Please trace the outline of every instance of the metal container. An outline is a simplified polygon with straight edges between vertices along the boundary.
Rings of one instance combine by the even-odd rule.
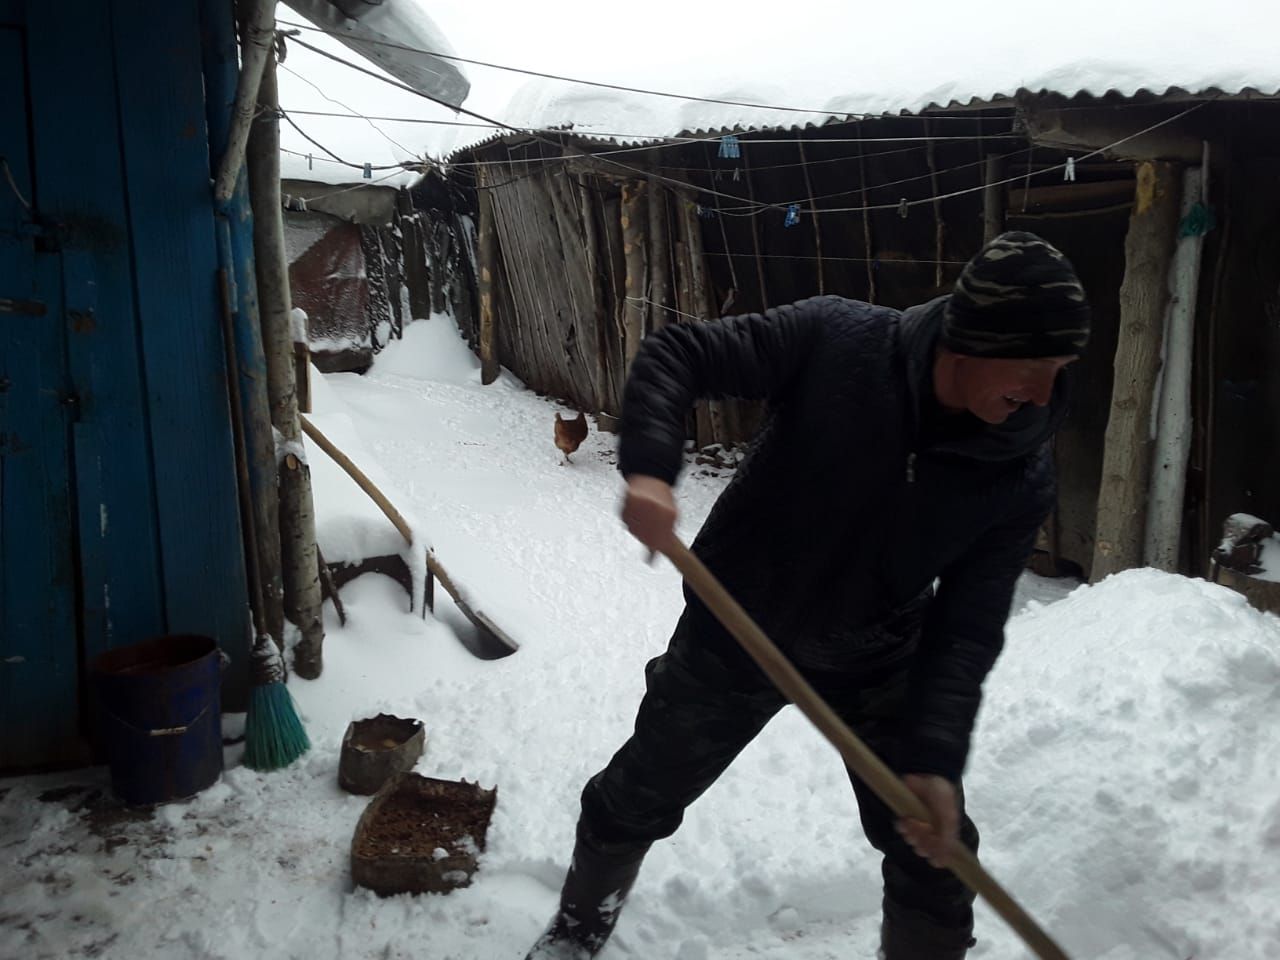
[[[374,717],[355,721],[349,724],[342,743],[338,776],[340,786],[349,792],[367,795],[374,794],[395,775],[411,770],[423,753],[425,742],[425,730],[421,720],[380,714]]]
[[[221,657],[213,638],[191,635],[169,635],[109,651],[94,659],[91,670],[101,724],[100,731],[109,762],[113,791],[126,803],[135,805],[160,803],[188,798],[216,782],[223,768],[220,714]]]
[[[484,850],[487,831],[496,801],[496,789],[486,790],[466,781],[443,781],[410,773],[398,775],[374,796],[357,825],[352,844],[352,875],[355,883],[383,897],[403,893],[444,893],[469,885],[477,866],[478,855]]]

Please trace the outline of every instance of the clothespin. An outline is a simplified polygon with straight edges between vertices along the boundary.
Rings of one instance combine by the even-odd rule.
[[[732,178],[734,182],[739,182],[741,171],[739,167],[735,167],[733,171],[733,176]]]
[[[904,220],[908,218],[909,212],[908,202],[906,198],[902,197],[898,206],[898,214]]]
[[[307,153],[308,170],[313,170],[313,154]]]
[[[719,158],[730,159],[739,158],[741,155],[740,143],[737,136],[733,135],[726,135],[721,138],[719,150]]]
[[[1066,161],[1064,172],[1064,182],[1076,182],[1075,158],[1069,156]]]
[[[372,170],[371,163],[365,162],[363,169],[363,179],[372,179]]]
[[[799,222],[799,204],[792,203],[788,205],[784,222],[784,226],[788,228],[796,226]]]

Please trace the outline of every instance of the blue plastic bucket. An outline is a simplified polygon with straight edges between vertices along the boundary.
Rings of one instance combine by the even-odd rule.
[[[110,767],[112,786],[116,794],[128,804],[152,804],[188,798],[215,783],[223,768],[220,708],[221,658],[214,639],[191,635],[169,635],[107,652],[93,661],[91,671],[97,696],[102,738]]]

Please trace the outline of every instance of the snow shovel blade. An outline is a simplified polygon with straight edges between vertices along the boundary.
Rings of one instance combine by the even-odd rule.
[[[485,614],[474,610],[463,601],[454,601],[467,620],[476,628],[476,635],[468,646],[473,655],[486,660],[501,659],[518,651],[519,645]]]

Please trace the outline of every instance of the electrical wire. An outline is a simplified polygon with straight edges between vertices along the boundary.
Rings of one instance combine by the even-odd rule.
[[[562,150],[565,145],[540,134],[529,132],[460,106],[450,104],[393,79],[374,72],[294,37],[293,42],[322,56],[459,113],[468,115],[497,127],[528,135],[533,139]],[[811,214],[857,213],[896,209],[901,210],[967,195],[1018,181],[1022,175],[991,183],[914,200],[901,199],[898,203],[870,204],[852,207],[812,208]],[[598,153],[584,153],[579,156],[595,159],[634,175],[706,195],[726,198],[740,203],[743,198],[624,164],[608,156],[609,150]],[[1076,163],[1101,155],[1120,145],[1189,115],[1214,99],[1198,102],[1186,109],[1104,146],[1071,159]],[[930,141],[1009,139],[1014,134],[992,137],[894,138],[889,142],[902,142],[916,139]],[[755,202],[755,212],[741,215],[754,216],[768,209],[786,213],[789,205],[770,202]],[[1048,173],[1067,169],[1067,163],[1053,165],[1037,173]],[[830,142],[885,142],[873,139],[849,138]],[[795,137],[782,140],[754,140],[750,142],[795,143]],[[547,159],[569,159],[565,156]],[[707,140],[720,138],[697,138]]]
[[[278,111],[280,117],[290,124],[299,135],[325,153],[332,161],[351,168],[363,170],[367,167],[371,170],[402,170],[406,169],[403,163],[384,165],[370,165],[355,163],[345,160],[303,131],[287,112],[282,109]]]
[[[558,75],[436,52],[388,41],[360,38],[362,42],[436,57],[440,59],[547,79],[650,96],[754,109],[860,119],[872,119],[901,117],[905,119],[925,119],[919,115],[906,114],[902,115],[857,113],[828,109],[811,109],[687,95]],[[338,38],[351,37],[349,33],[321,28],[316,26],[281,20],[280,25],[313,31]],[[956,117],[943,117],[939,119],[965,120],[970,118]]]
[[[360,115],[357,111],[345,104],[329,96],[315,83],[282,63],[279,67],[310,86],[326,100],[337,105],[348,111],[347,115],[337,114],[328,114],[335,117],[348,116],[359,117],[391,144],[410,156],[417,156],[416,152],[404,146],[376,125],[371,118]]]

